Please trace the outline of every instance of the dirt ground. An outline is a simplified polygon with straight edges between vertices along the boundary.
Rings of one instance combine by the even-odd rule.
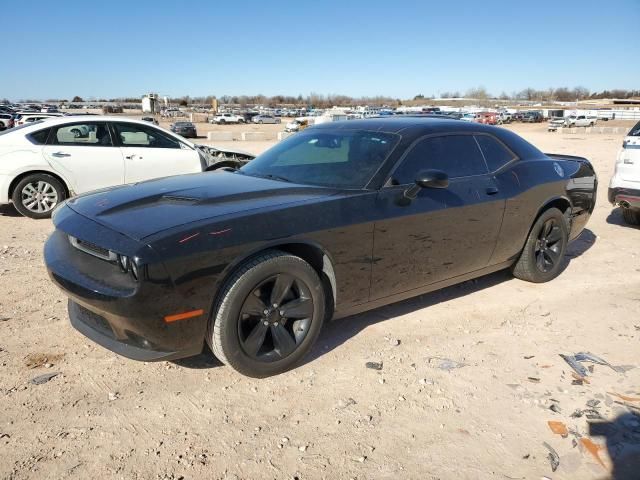
[[[513,129],[545,151],[585,156],[593,161],[599,177],[598,205],[583,235],[569,247],[566,269],[554,282],[539,285],[522,282],[502,272],[328,325],[305,364],[288,373],[264,380],[247,379],[218,364],[210,354],[175,363],[140,363],[121,358],[87,340],[68,324],[65,298],[49,281],[42,262],[42,244],[52,229],[51,221],[35,221],[20,217],[9,207],[0,208],[0,477],[10,479],[116,478],[127,479],[294,479],[390,478],[435,479],[630,479],[640,477],[640,434],[640,230],[623,225],[620,212],[607,203],[606,191],[623,135],[578,135],[547,133],[544,125],[514,125]],[[615,369],[595,364],[586,384],[578,385],[560,354],[571,354],[590,351],[616,366],[636,367]],[[548,421],[562,421],[569,429],[567,439],[551,431]],[[559,456],[559,467],[553,472],[545,441]],[[48,373],[58,375],[43,384],[32,384],[31,379]],[[258,152],[267,147],[264,142],[244,146]],[[382,362],[382,370],[366,368],[366,362]]]

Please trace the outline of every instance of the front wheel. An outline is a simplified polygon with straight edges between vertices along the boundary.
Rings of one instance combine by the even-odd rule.
[[[513,275],[520,279],[536,283],[548,282],[558,276],[561,271],[565,252],[568,242],[568,228],[567,221],[561,211],[555,208],[550,208],[541,214],[532,227],[519,259],[512,268]]]
[[[27,217],[37,219],[48,218],[56,206],[65,199],[65,190],[62,184],[54,176],[38,173],[25,176],[16,186],[12,193],[12,199],[14,206],[19,213]]]
[[[300,258],[274,249],[248,261],[246,261],[226,284],[208,328],[207,341],[217,359],[245,375],[258,378],[279,374],[292,368],[308,353],[320,332],[325,314],[325,296],[323,286],[317,273],[309,264]]]

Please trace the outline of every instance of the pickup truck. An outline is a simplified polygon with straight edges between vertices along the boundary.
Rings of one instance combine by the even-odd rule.
[[[566,126],[573,127],[585,127],[594,126],[597,121],[597,117],[588,117],[584,115],[578,115],[580,116],[573,115],[569,115],[571,116],[566,117],[565,122]]]
[[[220,113],[213,117],[209,122],[213,124],[234,124],[245,123],[245,118],[241,116],[229,113]]]
[[[513,115],[507,112],[500,112],[498,116],[498,124],[502,124],[511,123],[513,119]]]

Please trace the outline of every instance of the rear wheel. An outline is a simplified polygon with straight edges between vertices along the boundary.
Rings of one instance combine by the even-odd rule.
[[[623,218],[626,223],[630,225],[640,225],[640,209],[622,208],[622,212]]]
[[[550,281],[559,275],[568,241],[568,228],[567,221],[561,211],[556,208],[550,208],[541,214],[532,227],[520,257],[512,269],[514,276],[520,279],[532,282],[539,283]]]
[[[208,329],[207,340],[214,354],[219,360],[245,375],[258,378],[282,373],[297,365],[311,348],[321,329],[325,312],[325,295],[321,281],[314,269],[301,258],[282,252],[273,250],[244,263],[226,284]]]
[[[12,194],[12,200],[16,210],[24,216],[36,219],[48,218],[56,206],[66,198],[65,190],[61,182],[51,175],[37,173],[25,176],[14,188]]]

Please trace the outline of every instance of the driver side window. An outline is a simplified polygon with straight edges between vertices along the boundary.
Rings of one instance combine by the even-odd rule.
[[[149,126],[125,123],[114,123],[114,127],[117,135],[123,147],[163,148],[168,148],[181,149],[180,142],[167,135],[162,131]]]
[[[450,178],[465,177],[486,174],[487,170],[486,164],[476,141],[472,135],[448,135],[444,136],[424,138],[414,145],[392,176],[395,185],[412,184],[420,172],[429,169],[435,169],[445,172]]]

